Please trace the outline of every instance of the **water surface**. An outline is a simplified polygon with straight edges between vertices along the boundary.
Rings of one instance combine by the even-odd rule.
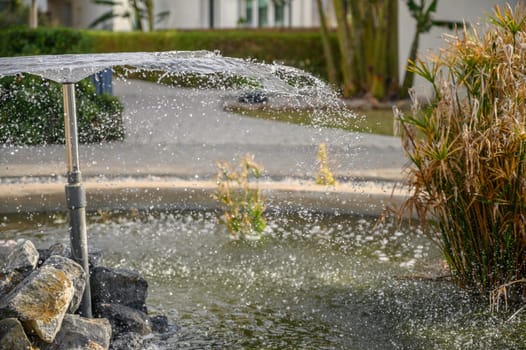
[[[380,222],[375,219],[344,216],[324,216],[307,212],[291,215],[272,215],[265,239],[260,242],[232,241],[212,212],[172,212],[143,214],[131,213],[107,215],[92,214],[89,218],[88,232],[90,245],[103,250],[105,265],[139,270],[149,282],[148,308],[151,314],[164,313],[179,327],[177,331],[150,339],[149,349],[524,349],[524,328],[520,315],[506,324],[506,316],[488,313],[488,305],[456,287],[446,279],[427,278],[442,275],[440,254],[415,227],[400,227],[390,222]],[[30,216],[7,216],[2,219],[1,228],[3,238],[31,238],[39,247],[46,247],[57,241],[69,242],[64,214]]]

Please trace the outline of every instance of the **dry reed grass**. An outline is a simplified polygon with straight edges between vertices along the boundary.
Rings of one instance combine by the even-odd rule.
[[[507,302],[512,296],[515,300],[523,300],[526,295],[526,176],[526,8],[519,3],[516,7],[495,7],[488,31],[481,36],[475,27],[465,28],[454,35],[446,37],[447,47],[437,55],[428,57],[428,62],[419,61],[412,64],[412,69],[431,83],[435,94],[429,106],[419,106],[415,98],[411,114],[406,116],[399,114],[402,132],[402,143],[411,162],[409,177],[411,195],[404,209],[416,211],[422,221],[438,229],[430,237],[442,250],[455,280],[462,286],[473,289],[487,297],[494,296],[505,290]]]

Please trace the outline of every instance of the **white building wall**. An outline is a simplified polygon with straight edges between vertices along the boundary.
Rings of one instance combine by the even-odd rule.
[[[203,13],[203,5],[209,1],[205,0],[194,0],[190,1],[186,0],[155,0],[156,12],[162,9],[162,11],[169,9],[170,13],[166,21],[159,24],[158,28],[196,29],[203,28],[207,28],[206,24],[208,23],[208,17],[206,13]]]
[[[238,22],[240,18],[244,17],[244,14],[241,13],[241,4],[239,0],[216,0],[216,15],[215,28],[234,28],[238,27]]]
[[[503,0],[440,0],[434,18],[437,19],[446,19],[454,21],[464,21],[467,23],[479,23],[486,27],[488,17],[492,14],[494,4],[504,5],[507,2]],[[415,20],[412,18],[405,4],[401,2],[399,10],[399,50],[400,72],[400,82],[403,79],[410,48],[416,28]],[[431,52],[436,52],[445,45],[443,38],[444,33],[453,33],[446,28],[436,27],[428,33],[422,34],[420,38],[419,51],[420,57],[423,57]],[[423,81],[419,76],[415,81],[415,86],[421,87],[427,93],[430,89],[428,84]],[[506,1],[514,6],[517,0]]]

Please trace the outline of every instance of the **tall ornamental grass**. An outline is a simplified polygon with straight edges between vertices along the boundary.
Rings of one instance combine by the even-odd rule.
[[[416,98],[413,98],[412,112],[406,116],[396,113],[401,123],[403,145],[410,160],[409,179],[411,193],[405,208],[417,213],[421,220],[435,228],[429,236],[441,248],[455,281],[488,297],[503,296],[523,300],[526,295],[526,99],[526,22],[525,7],[519,5],[513,9],[509,7],[495,8],[484,35],[479,34],[476,28],[464,29],[455,35],[446,37],[446,48],[436,55],[428,58],[427,62],[418,61],[411,67],[415,72],[430,82],[434,90],[434,97],[429,105],[419,106]]]

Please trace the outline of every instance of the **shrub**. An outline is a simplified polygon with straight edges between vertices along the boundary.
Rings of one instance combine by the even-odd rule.
[[[258,180],[261,176],[262,172],[261,166],[254,162],[254,155],[246,155],[239,163],[237,168],[233,168],[231,164],[227,162],[220,162],[216,165],[218,170],[217,177],[217,182],[218,188],[213,197],[219,201],[224,207],[224,212],[220,220],[227,226],[229,232],[233,238],[260,238],[266,226],[266,222],[264,214],[266,208],[258,186]]]
[[[523,6],[517,6],[514,12],[509,6],[503,9],[496,7],[491,21],[492,27],[482,36],[465,28],[461,34],[447,38],[447,46],[439,55],[429,58],[429,62],[416,62],[411,69],[433,84],[435,96],[430,105],[422,108],[413,98],[413,113],[408,116],[399,116],[401,120],[404,147],[412,164],[409,180],[412,193],[405,207],[417,212],[421,220],[437,228],[430,236],[441,248],[455,280],[461,285],[476,290],[483,295],[502,295],[502,288],[508,287],[504,295],[524,298],[526,290],[526,136],[526,50],[523,45],[526,40],[526,18]]]
[[[36,29],[32,29],[21,27],[13,27],[6,29],[0,30],[0,42],[3,42],[0,46],[0,57],[6,57],[26,55],[59,54],[89,52],[94,44],[91,37],[80,31],[64,28],[49,28],[41,27]]]
[[[11,144],[26,144],[30,145],[52,143],[64,143],[64,117],[61,85],[35,76],[28,75],[24,77],[5,77],[0,79],[0,143]],[[123,139],[124,133],[122,118],[123,107],[115,97],[106,94],[96,95],[94,85],[88,80],[83,80],[76,85],[76,100],[78,123],[79,143],[90,143]]]

